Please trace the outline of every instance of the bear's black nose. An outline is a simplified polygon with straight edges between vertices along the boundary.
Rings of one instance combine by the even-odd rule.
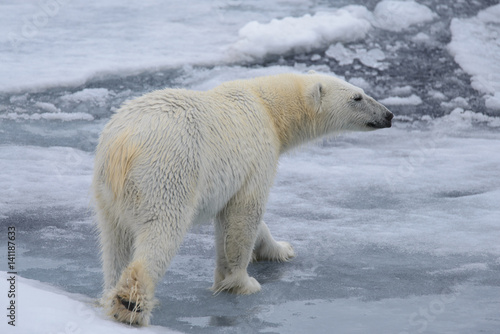
[[[392,120],[394,116],[393,113],[389,112],[387,112],[386,117],[385,117],[387,121],[391,121]]]

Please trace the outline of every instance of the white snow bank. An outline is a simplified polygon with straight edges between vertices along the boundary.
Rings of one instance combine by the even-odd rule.
[[[0,323],[0,332],[5,333],[91,333],[95,334],[122,333],[142,333],[146,334],[153,333],[180,333],[164,327],[154,326],[137,328],[118,323],[106,318],[100,308],[96,307],[96,301],[86,296],[67,293],[58,289],[42,283],[16,276],[16,318],[15,327],[8,325],[5,315]],[[0,275],[0,289],[5,292],[9,291],[7,279],[10,275],[2,271]],[[7,295],[1,299],[6,306]]]
[[[422,103],[422,99],[418,96],[414,94],[410,95],[412,96],[406,97],[389,97],[378,101],[381,103],[385,105],[391,106],[394,105],[418,105]]]
[[[486,96],[487,108],[495,110],[500,110],[500,4],[488,8],[479,12],[477,16],[465,19],[453,19],[451,23],[452,41],[448,46],[448,50],[462,69],[472,76],[471,81],[472,88],[490,96]]]
[[[369,14],[368,10],[361,6],[349,6],[330,12],[319,12],[314,15],[307,14],[301,17],[288,17],[281,19],[274,19],[267,23],[260,23],[256,21],[252,21],[239,30],[239,41],[230,48],[232,53],[244,55],[249,59],[256,58],[261,58],[269,54],[284,54],[291,51],[301,52],[323,47],[335,42],[351,42],[364,38],[367,32],[371,29],[371,25],[366,18]]]
[[[286,17],[282,19],[274,19],[267,23],[252,21],[239,30],[239,40],[229,48],[230,52],[236,59],[242,58],[248,60],[264,57],[268,55],[280,55],[293,51],[298,52],[309,51],[327,46],[333,43],[346,43],[356,41],[364,38],[373,26],[387,30],[396,31],[404,30],[412,25],[433,20],[438,16],[428,8],[413,1],[382,1],[376,7],[373,13],[363,6],[353,5],[348,6],[328,12],[319,12],[314,15],[307,14],[301,17]],[[386,58],[380,49],[359,52],[342,49],[337,44],[336,49],[330,50],[330,56],[346,64],[350,64],[354,58],[359,58],[363,63],[368,62],[367,66],[380,68],[378,61]]]
[[[424,5],[422,5],[412,0],[410,1],[401,1],[385,0],[378,3],[374,10],[373,16],[374,14],[373,24],[377,27],[385,30],[396,31],[400,31],[406,29],[412,25],[429,21],[431,21],[438,17],[434,12]]]

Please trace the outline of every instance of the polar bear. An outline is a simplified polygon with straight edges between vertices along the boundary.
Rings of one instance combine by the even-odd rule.
[[[96,152],[93,186],[101,245],[104,280],[103,305],[108,314],[119,321],[132,324],[147,325],[156,301],[154,297],[155,284],[162,278],[189,227],[194,223],[215,218],[216,266],[212,290],[217,293],[223,290],[238,294],[251,294],[261,290],[260,284],[247,274],[247,265],[253,260],[286,261],[295,256],[292,246],[286,242],[275,241],[262,218],[281,154],[301,144],[326,135],[352,130],[364,131],[390,127],[393,114],[359,88],[331,76],[311,73],[307,74],[285,74],[228,82],[208,91],[203,92],[180,89],[167,89],[152,92],[127,103],[114,114],[102,132]]]

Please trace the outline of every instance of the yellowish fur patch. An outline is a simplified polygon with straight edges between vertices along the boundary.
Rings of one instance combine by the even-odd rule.
[[[283,75],[259,78],[254,80],[256,96],[260,99],[261,103],[272,120],[280,145],[282,151],[289,147],[294,145],[296,141],[301,141],[304,137],[308,137],[310,133],[303,133],[305,128],[307,132],[313,132],[315,113],[313,105],[308,102],[307,95],[308,93],[305,84],[301,78],[294,75],[284,74]]]
[[[123,189],[129,172],[133,165],[134,160],[137,158],[139,151],[139,146],[133,143],[128,132],[123,131],[118,136],[111,144],[108,150],[108,157],[105,169],[105,179],[108,185],[111,189],[114,195],[115,199],[121,194],[123,194]]]

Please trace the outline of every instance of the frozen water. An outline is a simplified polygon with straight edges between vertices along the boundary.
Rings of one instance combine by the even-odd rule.
[[[479,12],[477,16],[462,19],[456,18],[452,20],[450,28],[452,33],[452,40],[448,47],[456,62],[468,73],[472,76],[472,87],[483,93],[492,95],[497,94],[500,90],[500,33],[498,29],[500,22],[500,4],[488,8]],[[492,99],[498,100],[498,95]]]
[[[412,25],[429,21],[437,18],[437,16],[431,9],[412,0],[406,1],[383,0],[376,5],[374,12],[374,24],[378,27],[386,30],[395,31],[400,31],[406,29]]]
[[[492,96],[486,96],[485,99],[485,104],[488,109],[493,110],[496,112],[499,112],[500,110],[500,93],[497,93],[497,92]]]
[[[298,18],[288,17],[279,20],[275,19],[268,23],[261,24],[255,21],[249,23],[239,30],[239,41],[232,46],[231,51],[254,58],[262,58],[267,55],[285,54],[291,51],[300,52],[306,52],[326,46],[336,41],[351,42],[364,38],[372,26],[363,16],[369,15],[365,7],[351,6],[331,12],[319,12],[312,16],[308,14]]]
[[[0,146],[0,169],[5,177],[0,178],[0,211],[2,215],[12,211],[19,211],[43,207],[49,203],[53,203],[59,206],[80,209],[86,207],[90,203],[89,190],[92,157],[89,153],[68,147],[51,147],[43,149],[36,146]]]
[[[337,60],[340,65],[348,65],[353,63],[355,59],[359,59],[362,64],[368,67],[379,69],[385,69],[385,65],[379,61],[386,59],[384,52],[377,48],[372,49],[367,51],[366,49],[360,49],[352,50],[345,48],[343,44],[339,43],[330,46],[325,52],[325,55],[334,59]]]
[[[412,96],[404,97],[388,97],[381,100],[379,101],[382,103],[388,106],[401,105],[418,105],[422,104],[422,99],[418,96],[414,94],[410,95]]]
[[[498,333],[500,289],[500,137],[498,55],[500,27],[497,1],[457,1],[444,5],[439,1],[358,1],[357,7],[347,0],[331,2],[286,1],[274,2],[245,1],[187,2],[178,1],[131,4],[110,0],[91,7],[84,1],[53,1],[8,1],[0,13],[0,144],[0,227],[17,227],[19,327],[15,333],[58,332],[123,332],[168,333],[174,330],[190,333],[331,333]],[[155,89],[173,86],[205,91],[225,81],[286,72],[304,73],[311,69],[344,78],[388,105],[396,116],[393,128],[374,132],[349,134],[319,141],[282,158],[264,218],[277,239],[291,242],[299,256],[289,263],[254,263],[248,270],[262,285],[262,292],[251,296],[213,295],[210,291],[215,263],[213,228],[209,223],[193,227],[156,291],[160,301],[150,328],[138,330],[109,321],[96,304],[102,282],[97,240],[89,207],[93,154],[99,133],[111,115],[124,101]],[[0,270],[6,271],[6,251],[0,254]],[[4,319],[0,324],[2,334],[13,332]],[[6,249],[6,233],[2,232],[0,248]],[[325,28],[325,19],[340,18]],[[341,59],[338,50],[346,50],[347,56]],[[0,291],[7,290],[2,277]],[[382,16],[394,21],[379,21]]]
[[[253,20],[268,21],[278,16],[287,16],[306,11],[310,5],[309,1],[272,2],[250,1],[241,2],[223,1],[199,1],[188,6],[183,0],[165,1],[151,1],[147,3],[134,3],[125,5],[120,0],[108,0],[96,6],[89,6],[87,1],[81,0],[70,1],[54,0],[39,1],[35,0],[23,1],[21,5],[15,0],[4,1],[0,23],[0,49],[2,53],[2,65],[0,69],[0,91],[20,91],[25,88],[36,89],[63,84],[79,85],[91,78],[117,73],[137,74],[146,69],[154,70],[159,67],[174,67],[189,64],[213,64],[222,60],[223,49],[237,40],[237,31],[246,23]]]

